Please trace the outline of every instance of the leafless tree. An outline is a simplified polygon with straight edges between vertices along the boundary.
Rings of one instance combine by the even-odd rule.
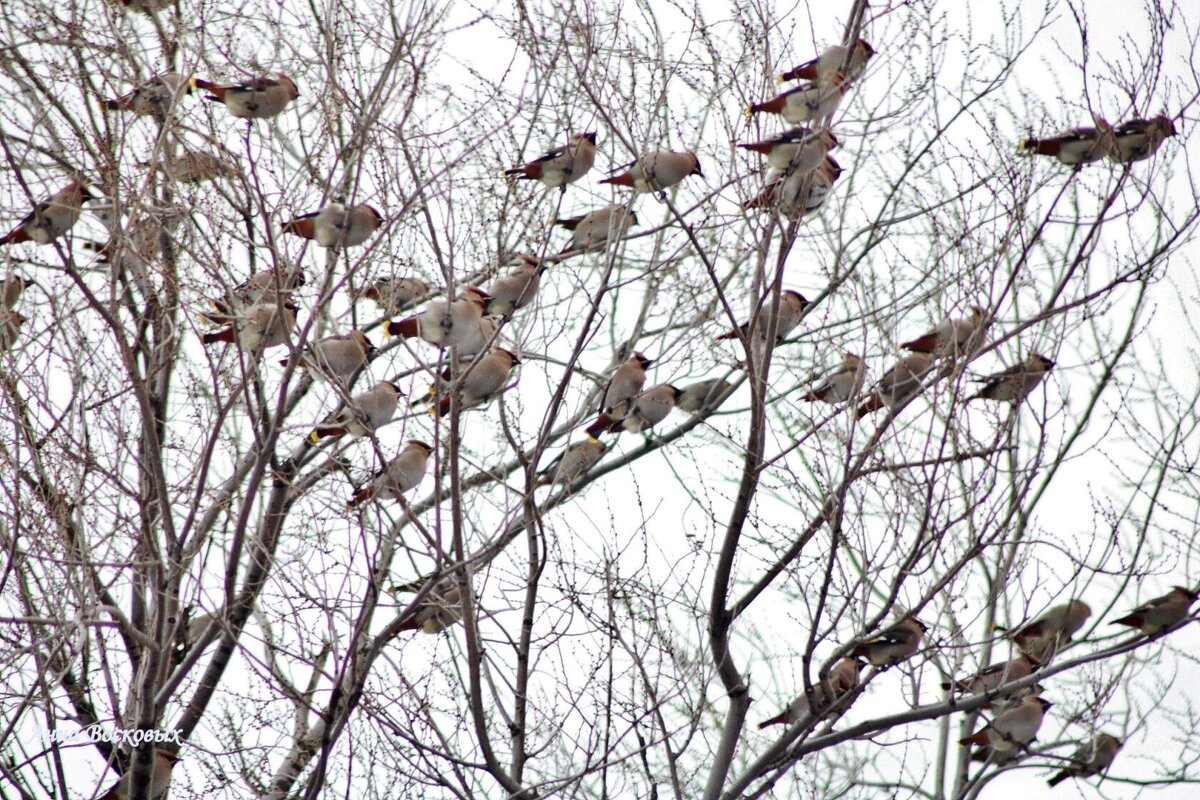
[[[1038,786],[1101,730],[1125,742],[1107,776],[1072,781],[1085,796],[1173,796],[1196,781],[1195,628],[1149,637],[1108,623],[1175,584],[1196,588],[1200,429],[1193,271],[1200,177],[1187,151],[1200,87],[1200,13],[1183,2],[1103,10],[1080,0],[848,3],[826,9],[766,1],[543,4],[13,0],[0,5],[0,151],[7,222],[74,179],[100,196],[62,239],[5,246],[5,274],[31,280],[9,311],[25,318],[0,356],[0,675],[0,798],[95,797],[129,771],[133,797],[150,797],[153,749],[69,736],[88,730],[178,733],[171,797],[636,797],[974,798]],[[777,92],[775,74],[861,36],[877,51],[830,117],[842,172],[822,207],[796,218],[752,205],[768,177],[761,157],[733,146],[780,133],[780,117],[743,111]],[[445,370],[457,387],[480,365],[382,326],[506,273],[519,252],[548,264],[535,302],[497,320],[491,341],[521,359],[504,391],[479,409],[451,389],[448,412],[433,416],[419,401]],[[997,715],[996,694],[961,694],[940,687],[1010,657],[1012,630],[1072,598],[1092,606],[1088,624],[1005,692],[1038,685],[1053,705],[1033,744],[979,765],[958,742]],[[610,374],[636,351],[653,359],[645,386],[723,381],[692,411],[677,410],[645,433],[603,433],[604,459],[575,482],[546,484],[538,475],[594,421]],[[633,200],[639,224],[606,246],[581,251],[554,222],[629,199],[630,190],[596,180],[656,148],[696,152],[703,173]],[[103,104],[168,71],[221,83],[286,72],[300,94],[277,118],[243,120],[194,91],[145,116]],[[1164,113],[1178,129],[1149,159],[1072,167],[1017,152],[1018,139]],[[919,392],[870,416],[853,412],[909,340],[975,305],[986,325],[964,350],[934,361]],[[283,284],[303,273],[296,328],[267,352],[201,339],[237,306],[244,280],[270,271],[266,300],[283,313]],[[858,686],[819,702],[838,660],[907,613],[929,626],[916,655],[894,666],[864,668]],[[284,222],[333,202],[371,204],[384,222],[362,246],[325,248],[284,231]],[[587,131],[598,132],[598,168],[561,191],[499,174]],[[308,432],[380,379],[406,394],[390,425],[315,445]],[[296,362],[310,342],[359,329],[379,348],[348,386],[318,379]],[[426,479],[403,500],[346,503],[409,439],[432,445]],[[1036,353],[1055,367],[1021,404],[972,401],[978,379]],[[868,381],[848,407],[804,398],[847,350],[865,358]],[[363,295],[380,278],[417,278],[430,288],[386,313]],[[754,727],[806,692],[816,712],[780,727]],[[799,326],[777,337],[786,289],[809,299]],[[212,180],[191,181],[188,158],[215,163]]]

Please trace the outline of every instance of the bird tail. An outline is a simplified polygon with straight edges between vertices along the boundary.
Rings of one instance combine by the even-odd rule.
[[[884,404],[881,397],[876,393],[864,403],[856,410],[856,419],[861,419],[867,415],[882,408]]]
[[[938,342],[938,335],[935,333],[930,333],[900,345],[902,349],[928,354],[933,352]]]
[[[229,327],[220,330],[206,333],[202,336],[202,343],[205,345],[221,342],[233,344],[236,340],[236,335],[233,327]]]
[[[819,77],[817,69],[817,60],[811,60],[779,75],[779,82],[785,82],[795,80],[817,80]]]
[[[1140,628],[1143,622],[1142,616],[1137,614],[1131,614],[1116,620],[1114,620],[1109,624],[1129,626],[1136,628]]]
[[[621,174],[600,180],[599,184],[609,184],[627,187],[634,187],[635,183],[633,175],[629,171]]]
[[[592,438],[596,438],[603,433],[608,432],[617,432],[621,430],[621,421],[615,419],[608,414],[602,413],[593,424],[586,429],[586,433]]]
[[[394,321],[389,321],[387,325],[387,331],[390,336],[399,336],[403,338],[414,338],[419,336],[420,330],[419,321],[417,317],[410,317],[398,322]]]
[[[768,155],[772,150],[774,146],[771,142],[757,142],[753,143],[738,143],[736,148],[749,150],[749,151],[764,155]]]
[[[747,110],[747,116],[763,112],[780,114],[786,106],[786,97],[780,96],[763,102],[750,105]]]
[[[423,625],[418,621],[417,616],[413,614],[403,620],[399,623],[398,630],[403,631],[418,631],[423,629]]]
[[[32,238],[23,227],[18,227],[10,232],[0,239],[0,246],[12,244],[16,244],[28,241]]]
[[[1034,138],[1021,140],[1018,144],[1018,152],[1026,154],[1048,155],[1053,156],[1058,154],[1060,149],[1060,145],[1057,141],[1050,139],[1035,139]]]
[[[347,434],[348,430],[346,426],[338,425],[319,425],[309,435],[309,440],[314,443],[318,443],[324,438],[340,437]]]
[[[357,490],[356,490],[350,499],[347,503],[347,509],[352,510],[371,500],[375,495],[375,488],[373,484],[369,484]]]
[[[527,172],[526,167],[515,167],[517,168],[507,169],[502,172],[502,176],[518,179],[531,179],[532,177]]]
[[[983,746],[988,745],[989,739],[987,729],[984,728],[970,736],[959,739],[960,746],[978,745]]]
[[[582,218],[556,218],[553,223],[570,231],[574,231],[578,226],[582,220]]]
[[[1054,775],[1054,776],[1047,780],[1047,785],[1052,788],[1063,782],[1069,778],[1072,777],[1070,771],[1064,770]]]
[[[316,234],[315,231],[315,221],[310,218],[298,218],[285,223],[282,228],[284,232],[291,233],[307,239],[314,239]]]
[[[773,725],[780,724],[785,724],[787,721],[787,713],[786,711],[761,722],[757,726],[759,730],[761,730]]]
[[[129,109],[132,105],[130,99],[125,97],[101,100],[99,104],[103,108],[110,111],[116,111]]]

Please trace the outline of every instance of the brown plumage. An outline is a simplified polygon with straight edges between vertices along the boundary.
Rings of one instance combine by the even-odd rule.
[[[379,498],[403,501],[403,495],[418,486],[427,471],[428,459],[434,450],[431,446],[421,441],[409,440],[401,450],[386,467],[376,472],[371,482],[357,489],[347,504],[348,509],[354,509],[369,501]]]
[[[852,353],[845,353],[841,366],[829,373],[809,392],[799,399],[810,402],[819,401],[831,404],[843,403],[857,396],[861,390],[866,378],[866,366],[860,357]]]
[[[388,381],[379,381],[369,389],[351,398],[349,405],[327,421],[315,427],[308,437],[315,444],[324,438],[332,438],[348,435],[359,437],[374,433],[393,418],[402,392],[395,384]]]
[[[557,483],[569,486],[578,481],[602,458],[606,448],[605,443],[590,437],[585,440],[571,445],[538,473],[537,485]]]
[[[631,401],[641,390],[646,378],[646,368],[653,364],[653,360],[649,359],[639,352],[635,352],[631,357],[617,367],[611,377],[601,398],[599,412],[621,420],[629,413]]]
[[[809,302],[803,295],[794,290],[783,290],[780,297],[778,321],[776,327],[775,344],[783,343],[789,333],[797,327],[802,319]],[[758,336],[764,340],[775,315],[771,305],[771,298],[767,297],[758,316],[756,328]],[[751,321],[747,320],[736,329],[722,334],[715,338],[719,341],[748,336]]]
[[[994,691],[1000,685],[1027,677],[1041,665],[1038,659],[1030,654],[1022,653],[1012,659],[987,666],[969,679],[944,682],[940,685],[943,690],[952,689],[966,693],[976,694]]]
[[[179,755],[161,748],[155,748],[149,782],[149,792],[148,797],[152,800],[160,800],[166,793],[169,786],[174,765],[181,760]],[[133,770],[131,762],[130,766],[116,783],[100,796],[99,800],[129,800],[132,793],[132,784]]]
[[[568,184],[578,181],[593,167],[596,151],[596,132],[574,134],[566,145],[553,149],[536,159],[516,168],[505,170],[504,175],[521,179],[537,180],[551,188],[558,187],[564,193]]]
[[[839,698],[856,688],[859,682],[859,673],[862,662],[858,659],[851,657],[842,657],[831,671],[828,684],[819,682],[811,685],[811,693],[798,695],[788,707],[775,716],[759,723],[757,728],[761,730],[776,724],[793,724],[814,715],[820,715]]]
[[[1078,168],[1109,156],[1114,143],[1113,139],[1101,124],[1096,127],[1079,127],[1048,138],[1032,138],[1021,140],[1018,144],[1018,152],[1030,155],[1041,155],[1054,157],[1064,164]]]
[[[243,351],[254,352],[285,344],[296,324],[298,307],[291,299],[286,297],[279,300],[273,299],[268,302],[261,302],[235,311],[229,315],[206,314],[205,316],[227,327],[204,334],[201,341],[206,345],[221,342],[230,344],[238,343]]]
[[[660,192],[681,182],[690,175],[704,176],[699,161],[695,153],[689,151],[677,152],[665,150],[658,150],[643,155],[635,161],[625,165],[623,172],[600,181],[601,184],[609,184],[631,188],[637,193]]]
[[[1175,586],[1169,593],[1151,600],[1139,606],[1127,615],[1113,621],[1109,624],[1123,625],[1138,629],[1149,637],[1162,633],[1183,621],[1188,615],[1191,606],[1198,597],[1197,593],[1185,587]]]
[[[869,60],[875,53],[874,48],[864,39],[858,38],[847,61],[847,47],[840,44],[829,46],[818,57],[805,62],[780,75],[780,81],[799,80],[816,81],[821,79],[832,80],[839,74],[843,74],[847,82],[852,82],[861,77]]]
[[[98,198],[89,192],[85,183],[81,181],[73,181],[54,194],[36,204],[33,210],[28,214],[10,231],[0,239],[0,246],[32,241],[37,244],[48,244],[59,238],[75,225],[81,215],[84,202]]]
[[[297,359],[297,367],[310,370],[323,377],[345,384],[366,364],[370,356],[376,352],[376,348],[362,331],[354,331],[347,334],[330,335],[306,346]],[[284,366],[289,365],[290,359],[283,359],[280,363]]]
[[[918,651],[927,628],[924,623],[913,617],[905,617],[879,634],[866,640],[851,651],[851,656],[864,658],[873,665],[879,667],[892,666],[912,656]]]
[[[986,310],[979,306],[971,306],[969,317],[961,319],[947,318],[938,323],[933,329],[914,339],[901,344],[901,348],[915,352],[926,353],[938,358],[949,357],[953,358],[968,354],[979,346],[987,316]]]
[[[632,401],[630,411],[624,417],[618,418],[602,413],[596,421],[586,429],[587,434],[594,438],[606,432],[619,433],[624,431],[636,433],[647,430],[665,419],[676,405],[681,394],[680,390],[669,384],[661,384],[639,394]]]
[[[835,159],[827,155],[816,169],[809,173],[794,171],[779,174],[767,183],[755,197],[743,204],[744,210],[761,209],[780,212],[791,220],[798,220],[822,207],[843,170]]]
[[[258,77],[236,84],[219,84],[197,78],[192,78],[192,87],[210,92],[204,99],[224,104],[231,115],[238,118],[259,119],[274,117],[301,94],[292,78],[280,72],[274,77]]]
[[[1054,366],[1055,362],[1034,352],[1021,363],[980,379],[984,386],[967,400],[984,399],[1010,403],[1015,405],[1020,403],[1041,383],[1045,376]]]
[[[122,96],[101,101],[102,108],[112,111],[127,111],[139,116],[150,116],[162,122],[174,104],[185,95],[191,93],[192,89],[187,76],[173,72],[167,72],[155,77]]]
[[[348,207],[340,203],[330,203],[319,210],[298,217],[284,224],[282,231],[315,241],[320,247],[350,247],[363,244],[383,223],[384,219],[378,210],[366,203]]]
[[[749,143],[739,143],[737,147],[766,156],[768,165],[773,168],[782,172],[791,170],[805,174],[813,171],[823,162],[828,152],[839,144],[837,139],[831,131],[825,128],[813,130],[803,127],[794,127],[770,139]]]
[[[1043,663],[1047,662],[1065,645],[1071,642],[1073,635],[1081,629],[1091,614],[1090,606],[1080,600],[1073,600],[1068,603],[1052,607],[1031,622],[1025,624],[1013,633],[1011,637],[1022,651],[1031,653]]]
[[[1044,718],[1044,712],[1054,705],[1040,696],[1030,695],[997,714],[988,725],[970,736],[960,739],[959,744],[963,746],[977,745],[990,747],[993,751],[1001,754],[1014,750],[1022,750],[1035,740]]]
[[[460,408],[464,410],[485,404],[498,395],[505,387],[515,367],[521,363],[519,358],[510,351],[502,348],[493,348],[489,353],[481,358],[469,372],[461,376],[457,392],[459,396]],[[432,386],[426,396],[412,404],[429,403],[431,412],[438,416],[444,416],[450,412],[452,399],[449,384],[456,376],[448,366],[440,377],[443,387]],[[461,368],[465,369],[471,363],[471,358],[461,362]]]
[[[1162,114],[1149,119],[1134,119],[1121,123],[1111,133],[1113,144],[1108,153],[1110,160],[1119,163],[1131,163],[1151,157],[1167,139],[1178,135],[1172,119]]]
[[[796,125],[820,121],[830,116],[835,112],[845,93],[846,82],[842,76],[836,74],[828,81],[823,80],[798,86],[769,100],[749,106],[747,114],[764,113],[780,114],[789,124]]]
[[[1081,745],[1072,758],[1074,765],[1057,773],[1046,782],[1052,788],[1068,779],[1089,777],[1102,773],[1110,767],[1122,745],[1121,740],[1107,733],[1099,733],[1091,740]]]
[[[406,338],[418,338],[441,347],[472,347],[480,345],[485,338],[482,326],[485,310],[490,299],[487,293],[477,287],[467,286],[460,290],[459,297],[452,302],[443,300],[429,302],[421,313],[402,320],[389,322],[387,328],[389,334]]]
[[[617,204],[604,207],[577,218],[557,218],[554,223],[572,232],[572,237],[568,243],[559,253],[565,253],[578,250],[584,251],[602,248],[610,242],[617,242],[624,236],[630,227],[638,224],[637,216],[627,205]]]
[[[548,266],[532,256],[521,254],[516,257],[517,269],[493,280],[487,287],[489,298],[486,313],[493,316],[507,316],[531,303],[536,297],[540,287],[541,276]]]
[[[418,603],[414,611],[398,624],[399,631],[419,631],[429,634],[440,633],[462,619],[462,600],[456,578],[449,577],[443,579],[423,598]]]
[[[918,393],[922,387],[922,378],[932,369],[933,359],[929,354],[918,352],[902,358],[882,376],[873,389],[870,398],[859,407],[856,413],[857,418],[861,419],[868,414],[885,407],[896,408]]]

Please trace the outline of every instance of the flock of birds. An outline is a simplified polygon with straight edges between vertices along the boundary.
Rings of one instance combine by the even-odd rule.
[[[610,248],[637,220],[631,199],[573,218],[555,220],[571,234],[561,253],[546,259],[518,255],[512,270],[484,287],[464,286],[453,297],[428,302],[421,312],[387,323],[388,334],[451,350],[454,358],[423,401],[439,416],[484,405],[506,389],[521,359],[496,343],[502,324],[535,301],[545,269],[568,255]],[[820,208],[843,170],[828,153],[839,144],[827,122],[875,52],[861,38],[850,46],[835,45],[781,77],[804,82],[776,97],[750,107],[749,112],[778,114],[793,126],[771,139],[737,145],[765,157],[769,169],[764,187],[744,205],[798,220]],[[968,679],[946,683],[946,690],[993,695],[991,721],[961,744],[981,747],[975,757],[995,761],[1017,756],[1030,746],[1049,706],[1037,685],[1006,692],[1005,685],[1033,674],[1067,644],[1092,612],[1077,600],[1053,608],[1011,635],[1019,654]],[[585,440],[574,443],[539,473],[539,484],[557,483],[569,488],[598,463],[607,449],[600,436],[652,429],[677,408],[694,414],[722,399],[730,384],[712,379],[681,388],[666,383],[644,388],[653,360],[637,351],[612,371]],[[895,409],[920,392],[926,377],[938,363],[967,357],[981,345],[990,312],[976,305],[965,319],[947,319],[901,347],[907,352],[863,395],[867,364],[851,352],[802,398],[837,405],[862,400],[856,412],[860,418],[881,408]],[[214,326],[201,337],[205,346],[233,345],[256,362],[266,349],[290,346],[299,311],[292,295],[304,281],[303,272],[254,274],[203,314]],[[195,89],[239,119],[266,119],[281,113],[301,92],[284,73],[226,85],[169,72],[103,104],[107,110],[151,117],[165,124],[179,99]],[[843,707],[859,685],[860,666],[890,667],[919,652],[926,626],[908,615],[882,633],[855,644],[822,681],[762,725],[790,724]],[[1020,152],[1049,156],[1075,168],[1103,159],[1125,165],[1150,157],[1176,130],[1167,116],[1109,125],[1097,116],[1095,127],[1078,128],[1054,137],[1021,141]],[[363,245],[386,221],[371,205],[333,203],[285,223],[282,230],[328,249]],[[364,332],[356,330],[311,342],[283,361],[347,389],[377,351]],[[77,223],[85,203],[97,196],[78,178],[42,202],[0,240],[0,245],[53,244]],[[309,440],[369,436],[394,419],[402,392],[392,381],[378,381],[312,430]],[[591,171],[596,157],[596,133],[574,134],[566,144],[504,173],[512,179],[536,181],[564,192]],[[661,193],[703,171],[695,154],[664,149],[646,153],[603,182],[638,194]],[[410,439],[372,481],[354,491],[349,507],[386,499],[400,500],[423,479],[433,447]],[[718,339],[782,343],[801,322],[810,304],[798,291],[786,290],[752,319]],[[1020,363],[982,379],[976,398],[1020,404],[1055,364],[1035,352]],[[1184,621],[1198,594],[1180,586],[1140,607],[1116,622],[1156,637]],[[434,633],[460,620],[456,583],[443,580],[424,597],[402,627]],[[431,293],[431,286],[415,277],[393,276],[378,279],[358,293],[392,317]],[[1103,732],[1083,747],[1051,784],[1104,771],[1122,743]],[[228,165],[208,152],[184,149],[164,166],[177,181],[197,183],[228,175]],[[30,279],[11,273],[0,291],[0,352],[13,347],[25,319],[15,309]],[[173,758],[159,757],[152,782],[165,790]],[[117,800],[128,795],[128,774],[104,797]],[[155,3],[143,0],[133,5],[152,10]]]

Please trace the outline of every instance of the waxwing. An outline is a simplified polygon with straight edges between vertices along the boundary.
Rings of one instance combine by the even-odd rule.
[[[431,287],[425,281],[411,277],[380,277],[359,291],[356,298],[360,297],[371,300],[377,304],[386,315],[394,315],[409,307],[417,300],[431,294]]]
[[[821,165],[830,150],[838,145],[838,140],[831,131],[825,128],[813,130],[803,127],[794,127],[770,139],[749,143],[740,143],[737,147],[766,156],[768,165],[781,172],[793,171],[803,174],[811,172]]]
[[[503,390],[514,368],[521,363],[518,357],[510,351],[502,348],[493,348],[489,353],[481,358],[469,372],[462,376],[457,390],[460,400],[460,408],[464,410],[482,405],[494,398]],[[413,404],[429,403],[431,412],[439,416],[449,414],[451,406],[451,397],[448,391],[450,382],[456,377],[448,366],[440,377],[444,387],[431,387],[426,396]],[[472,359],[461,360],[461,369],[465,369]]]
[[[781,292],[779,307],[780,311],[776,328],[775,344],[780,344],[785,340],[788,334],[798,326],[809,303],[803,295],[793,290],[785,290]],[[772,300],[769,296],[764,301],[756,325],[758,338],[765,338],[770,328],[774,313],[771,306]],[[717,341],[734,339],[748,336],[751,321],[747,320],[736,329],[726,332],[717,337]]]
[[[622,418],[615,418],[607,414],[602,414],[587,430],[588,435],[594,438],[605,432],[619,433],[625,431],[636,433],[647,430],[665,419],[677,403],[681,393],[679,389],[669,384],[661,384],[639,394],[633,399],[630,411]]]
[[[556,483],[569,487],[585,475],[602,458],[607,446],[599,440],[590,437],[583,441],[574,443],[538,473],[537,485]]]
[[[516,257],[517,269],[495,279],[486,287],[489,298],[486,313],[493,316],[507,316],[531,303],[536,298],[540,285],[541,276],[548,267],[532,256],[521,254]]]
[[[1070,778],[1082,778],[1089,777],[1102,773],[1110,767],[1122,745],[1121,740],[1107,733],[1099,733],[1092,740],[1081,745],[1072,758],[1074,765],[1062,770],[1048,780],[1047,784],[1052,788]]]
[[[261,302],[236,310],[230,314],[205,314],[206,317],[224,325],[221,329],[204,334],[201,341],[206,345],[219,342],[238,343],[243,351],[253,352],[286,344],[290,335],[296,324],[298,307],[289,297],[284,296],[267,302]]]
[[[281,71],[274,77],[259,77],[235,84],[218,84],[198,78],[192,78],[192,87],[210,92],[204,99],[211,101],[223,103],[231,115],[238,118],[259,119],[274,117],[300,95],[297,84]]]
[[[1045,711],[1054,705],[1038,695],[1029,695],[996,714],[989,724],[970,736],[960,739],[959,743],[963,746],[977,745],[990,747],[992,751],[1001,754],[1014,750],[1023,750],[1034,741],[1043,721]]]
[[[860,393],[866,378],[866,364],[859,356],[847,352],[838,368],[826,374],[814,388],[799,399],[806,401],[819,401],[835,405],[849,401]]]
[[[622,419],[630,412],[632,399],[639,394],[646,379],[646,368],[654,362],[636,351],[630,358],[617,367],[612,375],[602,396],[599,412],[618,420]]]
[[[932,369],[933,359],[929,354],[918,352],[902,358],[880,378],[874,387],[870,398],[857,409],[856,416],[860,419],[868,414],[885,407],[895,408],[917,394],[922,389],[922,378]]]
[[[1188,616],[1191,606],[1197,599],[1197,593],[1184,587],[1175,586],[1169,593],[1151,600],[1139,606],[1125,616],[1113,621],[1109,624],[1123,625],[1138,629],[1148,636],[1152,636],[1162,633],[1180,623]]]
[[[350,380],[368,361],[370,356],[376,352],[376,348],[364,333],[359,330],[346,334],[332,335],[308,344],[297,358],[297,366],[311,371],[325,378],[347,385]],[[284,366],[289,365],[290,359],[283,359],[280,363]]]
[[[864,658],[872,665],[878,667],[892,666],[914,655],[920,648],[923,636],[927,629],[924,623],[913,617],[905,617],[879,634],[864,641],[851,651],[851,656]]]
[[[356,246],[365,242],[383,223],[383,217],[373,206],[362,204],[348,207],[340,203],[330,203],[319,210],[298,217],[284,224],[283,231],[317,242],[318,246],[326,248]]]
[[[503,175],[520,179],[538,180],[550,188],[558,187],[565,193],[566,186],[579,180],[593,167],[596,153],[596,132],[574,134],[566,145],[553,149],[538,158],[519,167],[506,170]]]
[[[179,755],[161,748],[155,748],[149,783],[149,790],[148,797],[152,800],[161,800],[166,793],[170,783],[173,767],[180,759]],[[104,794],[100,796],[99,800],[129,800],[132,794],[132,786],[133,770],[132,762],[118,782],[108,789]]]
[[[689,151],[678,152],[665,150],[657,150],[643,155],[635,161],[624,166],[621,173],[600,181],[601,184],[609,184],[632,188],[637,193],[661,192],[681,182],[690,175],[703,175],[697,156]]]
[[[180,98],[186,94],[190,94],[192,89],[187,76],[173,72],[167,72],[155,77],[122,96],[115,98],[101,101],[102,108],[113,111],[127,111],[139,116],[150,116],[161,122]]]
[[[1148,120],[1142,119],[1135,119],[1120,123],[1111,133],[1113,144],[1108,153],[1110,160],[1119,163],[1130,163],[1151,157],[1166,139],[1177,135],[1173,121],[1165,115],[1159,115]]]
[[[379,381],[369,389],[353,397],[348,406],[314,429],[309,436],[310,442],[317,443],[322,439],[348,435],[359,437],[375,432],[381,427],[391,421],[396,411],[401,391],[395,384],[387,381]]]
[[[964,319],[945,318],[932,329],[913,340],[902,343],[901,348],[910,351],[929,354],[936,358],[948,357],[953,358],[969,354],[979,346],[984,331],[987,312],[979,306],[971,306],[970,315]]]
[[[458,298],[452,302],[444,300],[429,302],[421,313],[397,322],[388,322],[387,329],[390,335],[408,338],[418,338],[441,347],[480,345],[483,334],[481,327],[489,297],[483,290],[472,286],[466,286],[460,290]]]
[[[1023,401],[1042,381],[1045,376],[1055,365],[1049,358],[1034,353],[1017,365],[979,379],[984,385],[978,392],[966,400],[985,399],[1006,402],[1016,405]]]
[[[48,198],[36,204],[33,210],[15,227],[0,240],[0,246],[32,241],[36,244],[49,244],[63,235],[76,224],[82,212],[83,203],[98,197],[89,193],[85,183],[78,181],[73,181]]]
[[[857,80],[864,72],[868,61],[875,53],[874,47],[860,37],[854,45],[847,62],[847,49],[844,45],[838,44],[827,47],[818,57],[805,62],[780,75],[780,81],[799,80],[833,82],[840,74],[849,83]]]
[[[846,83],[842,76],[836,75],[829,81],[819,81],[800,85],[764,102],[752,105],[748,109],[748,115],[764,112],[779,114],[791,125],[820,122],[830,116],[835,112],[845,93]]]
[[[571,240],[560,252],[584,251],[603,248],[607,243],[619,241],[626,233],[630,227],[638,224],[637,215],[626,205],[617,204],[604,207],[577,218],[559,218],[555,220],[556,224],[572,232]]]
[[[426,443],[410,439],[385,468],[378,471],[371,482],[357,489],[347,504],[348,509],[354,509],[373,499],[391,499],[403,502],[405,494],[419,484],[427,472],[428,460],[433,448]]]

